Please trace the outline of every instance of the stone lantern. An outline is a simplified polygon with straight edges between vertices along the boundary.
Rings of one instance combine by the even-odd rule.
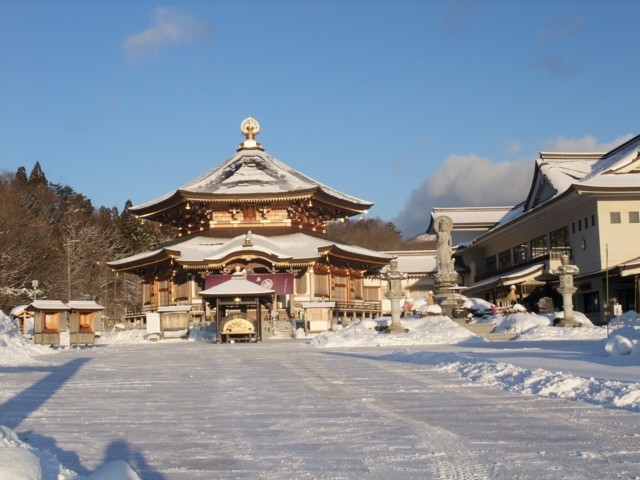
[[[573,276],[579,273],[579,269],[577,266],[569,264],[569,256],[565,254],[561,256],[561,264],[554,272],[559,278],[559,285],[556,290],[562,295],[563,303],[563,309],[564,317],[558,321],[557,325],[563,327],[580,327],[583,325],[573,318],[573,309],[572,296],[577,289],[573,283]]]
[[[402,326],[400,318],[400,299],[404,298],[404,293],[402,289],[402,280],[405,276],[397,269],[398,265],[397,258],[393,258],[390,263],[390,267],[386,275],[386,277],[388,284],[388,289],[385,295],[390,301],[391,305],[391,311],[392,317],[391,324],[385,329],[385,333],[405,333],[405,330]]]

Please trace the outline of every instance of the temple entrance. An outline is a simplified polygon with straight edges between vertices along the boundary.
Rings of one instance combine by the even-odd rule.
[[[216,339],[218,343],[256,342],[262,340],[263,332],[263,316],[273,309],[275,299],[273,290],[246,280],[246,271],[238,271],[233,274],[229,280],[200,292],[200,294],[216,312]]]
[[[219,332],[220,340],[223,343],[248,342],[257,341],[257,326],[255,320],[248,315],[243,313],[235,313],[222,318],[219,323],[220,327]]]

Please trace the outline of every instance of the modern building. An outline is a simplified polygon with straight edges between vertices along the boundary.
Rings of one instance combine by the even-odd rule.
[[[245,139],[232,156],[188,183],[158,198],[129,209],[140,218],[174,226],[179,235],[174,240],[153,250],[108,262],[114,271],[135,273],[142,281],[142,312],[155,312],[166,306],[189,306],[193,317],[200,320],[216,318],[215,305],[225,305],[226,317],[242,312],[253,325],[265,329],[257,333],[257,339],[268,335],[266,327],[275,320],[291,326],[291,319],[303,319],[308,303],[323,302],[331,308],[332,317],[349,319],[375,316],[381,312],[382,291],[378,272],[392,259],[390,255],[327,239],[326,224],[365,214],[373,204],[340,192],[308,177],[270,155],[255,138],[260,131],[258,121],[248,117],[240,126]],[[244,272],[246,279],[274,292],[273,301],[267,296],[257,303],[253,297],[245,303],[240,292],[230,292],[226,297],[201,295],[203,291],[212,292],[217,285],[231,280],[233,272]]]
[[[526,199],[507,213],[492,227],[469,242],[457,245],[455,264],[469,272],[460,280],[467,288],[464,294],[504,304],[514,285],[518,302],[535,310],[538,300],[543,297],[556,298],[556,307],[561,307],[557,292],[558,278],[554,273],[563,254],[568,254],[570,263],[578,267],[579,271],[574,280],[577,290],[574,296],[574,309],[585,313],[594,323],[600,324],[611,318],[611,306],[618,303],[624,311],[637,308],[639,292],[638,279],[640,272],[640,245],[636,240],[640,234],[640,134],[607,153],[541,153],[537,159],[530,189]]]

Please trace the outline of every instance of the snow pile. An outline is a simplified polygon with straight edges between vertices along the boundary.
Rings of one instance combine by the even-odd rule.
[[[374,320],[365,319],[340,329],[335,332],[325,332],[317,335],[310,341],[310,345],[317,347],[357,346],[369,346],[374,345],[379,346],[441,344],[462,344],[487,341],[483,338],[476,335],[445,316],[415,316],[401,318],[402,327],[406,329],[406,333],[387,334],[381,331],[391,323],[391,319],[386,317]]]
[[[608,338],[605,344],[605,351],[607,355],[631,355],[633,354],[640,355],[640,348],[638,348],[638,344],[640,337],[637,329],[629,324],[621,327],[616,328]]]
[[[35,345],[24,336],[20,331],[16,320],[12,319],[0,311],[0,365],[19,365],[36,363],[38,362],[32,357],[53,352],[48,346]]]
[[[607,335],[607,328],[594,326],[586,316],[580,312],[573,312],[573,318],[583,325],[578,328],[560,328],[553,325],[555,319],[564,317],[563,311],[547,314],[527,313],[515,304],[512,309],[513,313],[502,315],[494,315],[480,319],[476,319],[476,323],[492,323],[495,327],[494,332],[501,333],[514,333],[518,334],[514,341],[571,340],[604,339]]]
[[[445,372],[453,373],[471,382],[489,385],[519,393],[584,401],[609,407],[623,408],[640,412],[640,383],[627,382],[580,377],[558,371],[554,372],[543,369],[526,369],[508,363],[492,362],[456,353],[440,353],[399,351],[385,357],[391,360],[424,364]]]

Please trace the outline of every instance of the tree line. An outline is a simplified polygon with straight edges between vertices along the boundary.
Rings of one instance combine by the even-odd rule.
[[[68,186],[49,182],[38,161],[29,174],[23,166],[14,173],[5,172],[0,175],[0,309],[7,312],[16,305],[28,304],[35,299],[80,300],[93,300],[105,307],[105,317],[113,319],[121,318],[125,310],[139,308],[140,278],[130,274],[116,274],[107,266],[106,262],[149,250],[177,236],[170,227],[140,220],[127,209],[132,205],[129,199],[122,210],[102,206],[95,208],[87,197]],[[379,251],[431,248],[428,244],[405,240],[393,223],[374,218],[370,219],[330,224],[326,231],[329,238]]]
[[[105,315],[112,318],[120,317],[126,309],[138,306],[139,279],[132,275],[115,275],[105,262],[146,250],[170,238],[171,234],[165,227],[141,221],[127,210],[132,203],[128,200],[122,213],[116,208],[94,207],[90,199],[65,185],[49,183],[38,161],[28,176],[25,168],[21,167],[14,173],[5,172],[0,177],[0,309],[6,312],[14,306],[29,303],[34,299],[79,300],[94,300],[106,307]]]

